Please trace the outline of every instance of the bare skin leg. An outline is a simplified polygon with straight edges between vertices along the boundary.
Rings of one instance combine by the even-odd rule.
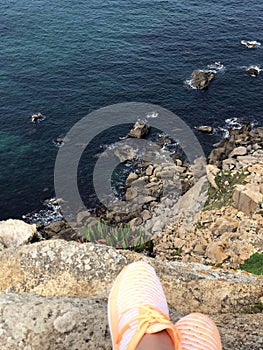
[[[145,334],[135,350],[174,350],[174,346],[170,337],[166,331],[165,330],[154,334]]]

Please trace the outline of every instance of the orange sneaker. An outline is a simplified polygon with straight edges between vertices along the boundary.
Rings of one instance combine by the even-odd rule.
[[[146,334],[151,334],[166,330],[171,338],[174,345],[174,350],[181,350],[181,340],[180,333],[170,321],[168,307],[162,286],[153,268],[145,262],[139,261],[126,266],[118,276],[111,290],[108,303],[108,318],[112,342],[113,346],[113,350],[135,350],[142,338]]]
[[[181,338],[182,349],[185,350],[222,350],[220,335],[216,325],[209,317],[200,313],[192,313],[180,319],[174,326],[180,331],[182,339]]]

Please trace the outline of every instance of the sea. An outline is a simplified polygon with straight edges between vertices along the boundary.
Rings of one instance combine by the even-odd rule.
[[[0,0],[0,219],[21,218],[24,214],[43,209],[45,201],[55,196],[54,185],[54,168],[60,144],[55,140],[66,135],[71,128],[86,115],[101,108],[114,104],[130,102],[140,102],[158,105],[176,114],[192,129],[203,148],[205,154],[209,154],[215,142],[222,138],[228,127],[240,120],[249,121],[254,126],[262,126],[263,104],[263,72],[252,78],[245,70],[250,66],[263,67],[263,6],[261,0],[242,1],[238,0],[183,0]],[[214,80],[206,90],[192,89],[189,78],[194,69],[206,70],[211,69],[216,72]],[[197,125],[212,125],[215,131],[211,134],[204,134],[193,130]],[[43,120],[33,124],[30,117],[37,112],[43,114]],[[116,140],[116,131],[107,133],[107,145]],[[243,40],[255,41],[259,44],[250,49],[242,44]]]

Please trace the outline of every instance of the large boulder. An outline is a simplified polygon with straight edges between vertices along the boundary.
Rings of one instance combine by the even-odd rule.
[[[13,247],[15,248],[31,241],[33,237],[36,233],[36,225],[34,224],[30,225],[21,220],[10,219],[5,221],[0,221],[0,243],[2,243],[6,248]]]
[[[39,348],[44,350],[85,349],[93,350],[98,349],[111,350],[111,344],[107,318],[107,299],[113,281],[124,266],[133,261],[144,260],[154,267],[163,285],[170,308],[171,321],[175,322],[183,315],[192,311],[203,312],[211,316],[218,326],[222,336],[223,348],[244,350],[248,348],[258,350],[262,349],[262,314],[252,315],[245,314],[249,308],[259,302],[262,297],[263,280],[255,276],[239,271],[228,271],[205,265],[192,263],[188,264],[177,262],[164,262],[149,258],[130,251],[119,251],[103,245],[81,244],[59,240],[50,240],[14,249],[6,249],[0,256],[0,278],[1,282],[0,307],[0,341],[4,350],[34,349]]]
[[[250,215],[254,213],[259,204],[263,202],[263,195],[260,191],[260,187],[257,185],[248,184],[244,185],[236,185],[235,188],[233,195],[234,206],[239,210],[242,211],[247,214]]]
[[[241,312],[245,307],[258,301],[262,294],[263,280],[255,276],[238,271],[232,272],[200,264],[162,261],[149,258],[137,253],[123,250],[119,251],[101,244],[69,242],[62,240],[51,240],[36,243],[15,249],[6,249],[0,256],[1,267],[0,272],[0,292],[29,293],[34,293],[45,296],[73,296],[86,297],[100,295],[107,297],[114,280],[123,267],[133,261],[144,260],[150,263],[156,270],[163,284],[169,305],[184,313],[198,311],[212,314],[224,312]]]
[[[112,348],[108,323],[107,318],[107,304],[106,299],[100,296],[87,298],[73,297],[47,297],[31,294],[25,294],[19,295],[10,293],[0,295],[0,322],[1,326],[0,337],[1,346],[3,350],[35,349],[48,350],[65,350],[69,349],[88,350],[111,350]],[[225,313],[221,315],[212,315],[212,318],[218,326],[221,336],[223,347],[226,350],[230,350],[234,349],[243,350],[251,349],[256,350],[261,350],[263,346],[263,334],[261,326],[263,322],[263,314],[231,314]],[[174,308],[170,307],[170,318],[174,324],[183,314],[178,311]]]
[[[207,88],[211,81],[214,79],[215,75],[212,71],[210,71],[194,70],[191,75],[191,85],[195,88],[199,89],[203,89]]]

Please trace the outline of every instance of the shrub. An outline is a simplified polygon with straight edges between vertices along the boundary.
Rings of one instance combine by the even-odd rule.
[[[255,253],[243,264],[240,265],[240,269],[257,275],[263,275],[263,253]]]
[[[82,236],[83,242],[91,242],[100,243],[120,249],[128,249],[140,252],[146,249],[147,250],[152,251],[152,243],[149,237],[145,235],[143,231],[139,229],[132,229],[128,224],[122,224],[118,226],[113,226],[101,221],[94,225],[89,225],[83,228],[82,232]]]

